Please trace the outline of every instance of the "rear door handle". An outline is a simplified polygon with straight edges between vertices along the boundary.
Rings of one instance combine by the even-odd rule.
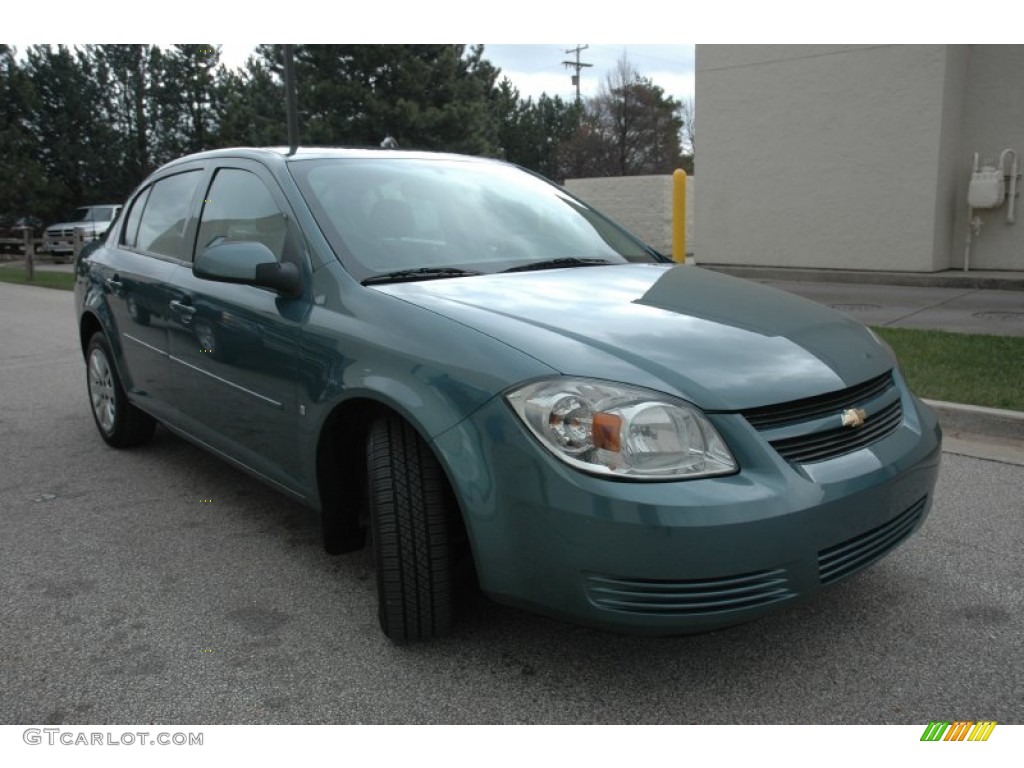
[[[105,282],[107,286],[115,295],[122,296],[125,288],[123,283],[120,280],[118,275],[113,275],[115,276],[106,279]]]

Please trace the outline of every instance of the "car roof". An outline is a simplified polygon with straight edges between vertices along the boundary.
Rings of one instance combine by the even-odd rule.
[[[365,158],[416,159],[444,159],[488,163],[500,163],[501,161],[459,154],[425,151],[351,147],[300,147],[293,153],[286,147],[236,147],[199,152],[182,157],[165,164],[162,168],[169,168],[183,163],[222,158],[237,158],[257,160],[274,164],[300,160],[341,158],[352,159]]]

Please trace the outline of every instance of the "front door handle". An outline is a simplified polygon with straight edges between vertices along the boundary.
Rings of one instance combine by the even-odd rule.
[[[171,310],[178,314],[182,323],[188,325],[197,311],[195,307],[176,300],[173,300],[168,303]]]

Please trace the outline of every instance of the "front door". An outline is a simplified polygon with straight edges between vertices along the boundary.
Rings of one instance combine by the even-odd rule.
[[[178,265],[172,275],[174,323],[169,328],[170,360],[177,391],[177,402],[187,430],[206,443],[275,482],[295,491],[302,486],[297,376],[302,329],[311,305],[305,298],[290,299],[264,288],[197,278],[189,266]],[[225,241],[260,241],[281,260],[294,260],[307,275],[309,270],[301,240],[276,181],[256,163],[240,162],[215,170],[203,203],[195,249],[197,254],[211,243]]]

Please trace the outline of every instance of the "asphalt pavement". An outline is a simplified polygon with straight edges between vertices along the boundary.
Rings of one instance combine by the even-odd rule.
[[[477,599],[468,601],[453,635],[436,643],[396,646],[378,632],[373,568],[366,551],[331,558],[322,551],[316,515],[161,428],[151,444],[129,452],[110,449],[101,441],[91,420],[69,293],[0,283],[0,317],[3,321],[0,426],[5,452],[0,472],[0,724],[213,723],[743,723],[924,724],[937,719],[991,719],[1003,724],[1024,722],[1024,576],[1020,564],[1024,467],[946,453],[932,513],[919,532],[872,568],[808,601],[742,626],[703,635],[669,638],[628,637],[577,627]]]
[[[875,326],[949,331],[959,333],[1024,337],[1024,290],[983,289],[968,287],[938,287],[766,279],[758,281],[827,305],[845,313],[865,324]]]

